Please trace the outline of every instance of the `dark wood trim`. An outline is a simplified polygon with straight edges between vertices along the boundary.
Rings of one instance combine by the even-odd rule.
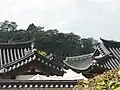
[[[75,80],[34,80],[36,81],[32,80],[0,80],[0,88],[73,88],[77,83],[77,81]]]

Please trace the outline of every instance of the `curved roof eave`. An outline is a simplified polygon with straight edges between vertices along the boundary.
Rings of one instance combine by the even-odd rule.
[[[83,71],[85,71],[91,68],[92,63],[91,63],[85,68],[79,68],[72,66],[66,62],[64,61],[63,61],[66,65],[72,69],[78,70],[82,72]]]
[[[71,68],[71,69],[75,69],[75,70],[84,71],[88,70],[89,68],[91,68],[91,66],[93,62],[92,61],[93,61],[92,55],[93,56],[93,53],[87,54],[86,55],[76,56],[75,57],[67,57],[66,60],[63,61],[63,62],[65,65],[68,66],[69,68]],[[74,62],[74,59],[77,59],[77,60],[75,60],[77,63],[75,63],[75,65],[72,62]],[[81,65],[81,67],[77,67]],[[73,59],[73,60],[72,60]],[[77,64],[77,65],[76,65]],[[82,64],[83,64],[83,65]],[[85,67],[84,67],[85,66]]]

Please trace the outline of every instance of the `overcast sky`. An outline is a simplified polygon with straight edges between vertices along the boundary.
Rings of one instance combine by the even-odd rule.
[[[119,40],[120,42],[120,0],[0,0],[0,21],[8,20],[17,22],[20,28],[26,29],[30,23],[35,23],[36,25],[40,25],[45,27],[45,29],[52,29],[56,28],[62,32],[73,32],[80,35],[82,37],[93,37],[96,39],[100,39],[98,38],[102,37],[106,39]]]

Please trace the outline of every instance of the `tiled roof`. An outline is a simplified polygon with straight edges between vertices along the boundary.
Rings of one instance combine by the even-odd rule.
[[[7,89],[5,88],[10,89],[19,89],[17,88],[21,89],[25,88],[23,89],[34,88],[39,88],[40,89],[45,88],[43,89],[48,88],[46,89],[50,88],[52,89],[53,88],[62,88],[60,89],[65,88],[71,88],[72,89],[77,83],[77,81],[75,80],[34,80],[36,81],[32,80],[33,81],[29,80],[0,80],[0,89]]]
[[[62,73],[62,76],[64,72],[61,66],[63,64],[59,62],[56,60],[52,58],[54,57],[47,58],[48,54],[47,56],[43,56],[39,54],[37,49],[35,47],[35,43],[31,41],[23,43],[13,43],[9,44],[5,43],[0,44],[0,73],[5,73],[18,68],[23,66],[23,65],[27,64],[32,61],[36,60],[45,65],[47,65],[47,66],[60,72],[60,76]]]
[[[94,52],[93,54],[89,54],[73,57],[67,57],[65,61],[63,62],[71,68],[74,69],[78,70],[82,72],[89,69],[91,67],[98,67],[106,69],[106,70],[113,69],[120,67],[120,42],[113,41],[111,40],[107,40],[101,39],[102,43],[98,44],[97,48]]]
[[[110,41],[102,39],[101,39],[104,45],[109,52],[110,52],[109,59],[103,61],[104,63],[103,64],[106,68],[111,69],[117,68],[120,67],[120,42]]]
[[[93,53],[89,54],[79,56],[71,57],[67,57],[65,61],[64,62],[65,64],[71,68],[76,69],[81,71],[84,70],[88,69],[92,64],[93,62],[93,58],[92,57]]]
[[[21,59],[22,58],[23,58],[28,55],[28,54],[32,52],[31,50],[32,50],[31,46],[32,42],[29,42],[25,43],[16,43],[12,44],[14,43],[10,44],[5,43],[3,44],[4,43],[0,44],[0,64],[1,68],[5,65],[9,64],[13,62],[17,62],[16,61]]]

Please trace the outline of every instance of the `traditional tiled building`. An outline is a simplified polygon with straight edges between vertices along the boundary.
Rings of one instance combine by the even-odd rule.
[[[120,65],[120,42],[113,41],[101,39],[102,43],[98,43],[97,47],[94,52],[89,54],[79,56],[71,57],[67,57],[63,62],[55,59],[52,54],[48,54],[43,51],[41,52],[40,46],[39,46],[38,42],[33,40],[33,41],[24,42],[16,43],[0,43],[0,88],[19,88],[30,87],[45,88],[43,87],[50,88],[61,88],[65,87],[69,88],[74,86],[75,85],[77,81],[75,80],[45,80],[31,81],[26,78],[32,77],[29,75],[34,75],[38,74],[43,75],[50,76],[54,75],[59,76],[63,76],[65,72],[64,69],[71,69],[76,72],[78,73],[82,73],[87,77],[93,77],[97,74],[100,74],[107,70],[118,68]]]
[[[49,54],[43,51],[41,51],[39,46],[37,42],[38,41],[33,40],[31,41],[26,42],[12,43],[0,43],[0,88],[26,88],[24,87],[29,88],[29,87],[31,88],[35,87],[40,88],[58,88],[58,87],[62,88],[67,87],[65,88],[70,88],[74,86],[76,82],[76,80],[40,80],[28,80],[30,77],[37,74],[49,76],[50,74],[50,76],[54,75],[59,76],[63,76],[65,72],[64,69],[66,67],[64,63],[59,61],[54,58],[52,54]]]
[[[78,73],[82,73],[86,76],[88,77],[92,77],[96,75],[97,74],[103,73],[104,71],[117,68],[120,67],[120,42],[118,42],[110,40],[105,40],[101,38],[102,43],[99,43],[97,47],[93,53],[88,54],[79,56],[71,57],[67,57],[65,61],[64,62],[67,66]]]
[[[13,78],[15,79],[17,75],[22,75],[33,74],[40,73],[38,74],[53,75],[62,76],[64,73],[63,68],[62,70],[61,66],[64,67],[63,63],[58,61],[51,56],[47,54],[47,55],[44,56],[39,53],[39,48],[35,47],[37,46],[34,41],[28,41],[30,42],[14,43],[9,43],[11,44],[6,43],[0,44],[0,75],[1,79],[6,79],[4,78],[9,79]]]

